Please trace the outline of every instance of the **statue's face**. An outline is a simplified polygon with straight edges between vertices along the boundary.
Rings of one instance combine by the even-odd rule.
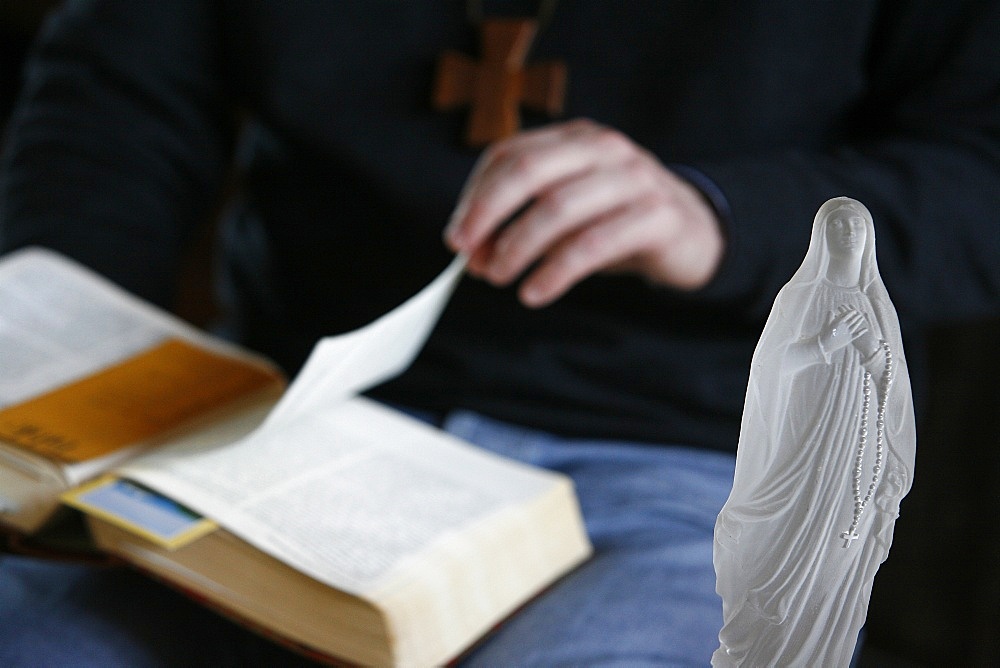
[[[827,219],[826,230],[826,238],[829,251],[832,255],[840,257],[847,257],[859,255],[863,251],[866,241],[867,229],[864,218],[862,216],[848,210],[838,210],[831,213]]]

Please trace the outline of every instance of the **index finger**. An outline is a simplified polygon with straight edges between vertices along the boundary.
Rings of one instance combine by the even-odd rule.
[[[551,187],[577,173],[585,171],[607,156],[594,138],[601,130],[595,123],[574,122],[548,127],[516,136],[487,150],[467,181],[445,233],[445,239],[453,250],[470,253],[490,237],[516,212]]]

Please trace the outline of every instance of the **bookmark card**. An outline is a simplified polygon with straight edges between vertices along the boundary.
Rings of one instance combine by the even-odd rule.
[[[128,480],[108,476],[63,494],[62,500],[67,504],[111,523],[168,549],[177,549],[217,529],[218,525],[168,498],[146,487]]]

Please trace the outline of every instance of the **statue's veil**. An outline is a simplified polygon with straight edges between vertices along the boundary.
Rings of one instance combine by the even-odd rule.
[[[862,217],[865,223],[867,234],[862,256],[861,271],[859,286],[871,299],[873,287],[888,300],[888,295],[879,275],[875,250],[875,233],[873,219],[868,209],[862,203],[847,197],[839,197],[828,200],[820,207],[814,219],[809,247],[802,263],[789,282],[789,286],[813,283],[826,275],[829,256],[826,234],[826,222],[835,211],[845,210]]]

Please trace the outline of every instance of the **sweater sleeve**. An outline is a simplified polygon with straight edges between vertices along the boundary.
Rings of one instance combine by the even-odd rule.
[[[9,126],[0,171],[0,252],[31,244],[49,246],[75,257],[134,292],[165,306],[172,301],[178,261],[186,240],[206,220],[218,194],[231,148],[234,126],[220,81],[211,3],[188,0],[161,2],[134,0],[70,0],[47,21],[26,72],[26,86]]]
[[[693,164],[717,184],[730,207],[729,252],[717,277],[701,297],[749,302],[759,314],[766,314],[770,301],[801,260],[808,240],[808,226],[820,205],[830,197],[846,195],[866,203],[875,218],[879,267],[897,309],[909,319],[938,322],[995,315],[1000,309],[1000,62],[1000,8],[996,2],[964,3],[891,3],[877,26],[870,53],[868,94],[859,104],[850,129],[840,140],[818,150],[790,148]]]

